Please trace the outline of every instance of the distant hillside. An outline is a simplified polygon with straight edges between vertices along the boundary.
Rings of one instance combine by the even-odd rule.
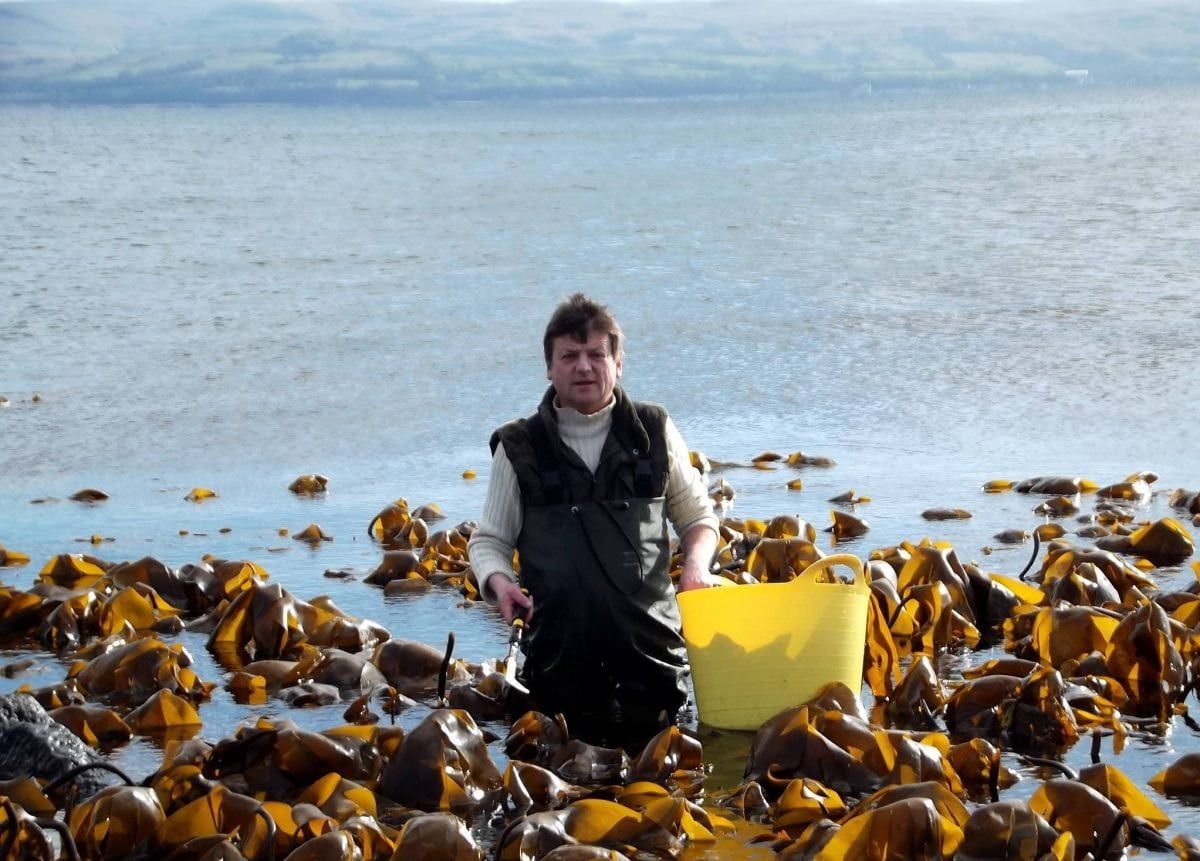
[[[1087,70],[1087,80],[1103,83],[1200,80],[1200,17],[1192,0],[1136,5],[1076,0],[1041,2],[801,2],[762,0],[625,5],[594,2],[526,2],[504,5],[399,0],[192,2],[37,0],[0,4],[0,100],[11,102],[337,102],[407,104],[469,99],[519,99],[762,94],[865,87],[925,87],[1059,83],[1082,79],[1067,70]]]

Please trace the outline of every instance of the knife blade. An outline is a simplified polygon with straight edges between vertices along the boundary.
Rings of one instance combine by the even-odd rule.
[[[513,620],[510,627],[508,652],[504,661],[504,669],[503,674],[506,681],[513,688],[524,694],[530,694],[529,689],[517,679],[517,658],[526,623],[524,616],[516,615]]]

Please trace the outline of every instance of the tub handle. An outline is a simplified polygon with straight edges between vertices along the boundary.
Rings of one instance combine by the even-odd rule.
[[[851,569],[854,575],[853,583],[848,586],[856,591],[867,592],[869,588],[863,563],[857,556],[847,553],[840,553],[821,558],[804,569],[792,582],[797,583],[813,583],[819,573],[838,565],[843,565]]]

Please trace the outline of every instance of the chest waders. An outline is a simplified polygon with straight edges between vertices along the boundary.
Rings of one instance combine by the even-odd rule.
[[[686,650],[681,637],[678,609],[669,573],[669,542],[664,498],[667,468],[664,411],[655,406],[633,403],[617,388],[611,430],[594,475],[559,438],[550,390],[535,416],[503,426],[492,439],[503,444],[521,487],[523,526],[517,542],[521,584],[531,592],[536,610],[525,638],[524,678],[540,711],[563,712],[576,725],[620,719],[633,723],[652,723],[663,710],[672,716],[686,700]]]

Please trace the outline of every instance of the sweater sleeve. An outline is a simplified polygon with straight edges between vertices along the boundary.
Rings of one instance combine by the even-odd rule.
[[[719,535],[719,524],[701,474],[691,465],[689,450],[673,421],[668,416],[665,426],[667,440],[669,467],[666,495],[667,514],[677,535],[681,536],[695,525],[705,525]]]
[[[522,525],[522,513],[519,488],[515,472],[502,444],[496,446],[484,507],[479,525],[469,540],[468,552],[472,570],[481,594],[490,602],[495,602],[495,595],[488,587],[488,578],[497,574],[516,581],[512,566],[513,553]]]

